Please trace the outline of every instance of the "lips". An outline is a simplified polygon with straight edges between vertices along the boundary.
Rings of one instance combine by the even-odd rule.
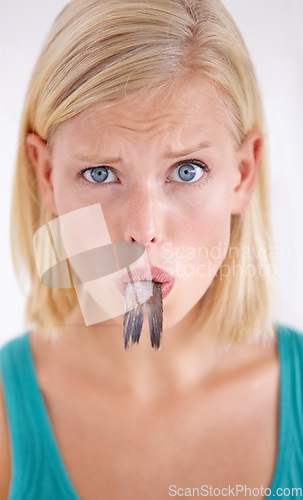
[[[152,266],[154,267],[143,269],[136,269],[131,271],[130,274],[125,273],[119,280],[117,283],[117,285],[122,294],[125,296],[127,283],[130,283],[138,281],[151,281],[157,282],[161,284],[162,298],[164,299],[169,293],[173,287],[175,279],[168,273],[160,268]]]

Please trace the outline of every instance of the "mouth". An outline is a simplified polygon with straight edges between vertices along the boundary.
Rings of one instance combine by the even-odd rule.
[[[165,271],[158,267],[152,266],[154,267],[143,269],[136,269],[125,274],[121,277],[117,283],[116,283],[121,293],[125,296],[128,283],[134,283],[142,281],[152,281],[160,284],[163,299],[169,294],[173,287],[175,281],[174,277]]]

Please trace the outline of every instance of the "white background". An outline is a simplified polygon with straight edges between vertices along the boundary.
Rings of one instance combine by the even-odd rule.
[[[303,330],[303,223],[303,164],[302,160],[303,124],[303,32],[301,28],[303,19],[303,0],[224,0],[223,2],[234,17],[243,34],[254,62],[262,91],[266,115],[271,165],[272,218],[277,249],[281,255],[284,248],[289,247],[291,255],[280,259],[280,274],[281,306],[276,319]],[[9,244],[9,222],[11,187],[19,120],[27,83],[42,43],[55,16],[67,2],[63,0],[54,0],[46,2],[39,0],[12,0],[1,3],[0,16],[1,78],[0,82],[1,114],[0,126],[1,148],[1,194],[0,199],[2,219],[1,244],[1,269],[0,292],[1,303],[0,326],[0,345],[10,338],[22,332],[24,299],[17,285],[12,266]]]

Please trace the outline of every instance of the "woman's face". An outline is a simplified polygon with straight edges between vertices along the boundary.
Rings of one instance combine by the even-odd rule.
[[[59,215],[84,207],[100,203],[112,241],[135,241],[145,246],[150,265],[162,269],[174,277],[174,285],[164,299],[163,317],[165,329],[172,327],[187,315],[203,296],[213,280],[226,254],[230,236],[231,214],[243,211],[251,195],[252,186],[246,186],[241,173],[244,165],[249,172],[250,162],[256,164],[256,141],[240,149],[236,148],[234,137],[227,125],[221,102],[212,86],[198,80],[178,86],[170,99],[163,92],[147,100],[143,92],[139,99],[130,97],[105,109],[100,105],[96,105],[62,124],[57,130],[53,138],[50,157],[51,167],[50,187],[52,191],[51,209]]]

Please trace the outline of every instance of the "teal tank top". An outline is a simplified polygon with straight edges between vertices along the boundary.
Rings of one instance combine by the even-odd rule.
[[[36,377],[29,341],[29,331],[4,345],[0,351],[0,364],[5,403],[8,418],[12,457],[12,475],[8,500],[80,500],[69,478],[60,454]],[[303,334],[279,324],[277,330],[280,367],[280,391],[278,451],[274,476],[270,488],[272,492],[266,491],[267,499],[303,497]]]

